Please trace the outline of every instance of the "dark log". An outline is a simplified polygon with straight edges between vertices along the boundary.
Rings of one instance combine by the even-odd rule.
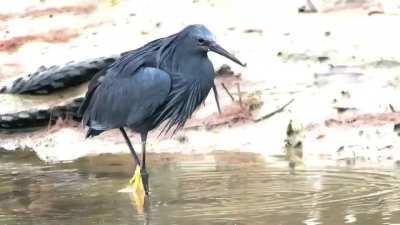
[[[45,95],[73,86],[89,81],[96,73],[115,61],[121,55],[97,58],[79,62],[70,62],[65,65],[46,67],[42,66],[35,72],[24,77],[21,77],[17,79],[10,84],[0,88],[0,93],[27,94]]]
[[[76,121],[81,121],[81,116],[77,114],[77,112],[84,98],[77,98],[71,102],[64,105],[58,106],[48,109],[24,111],[13,113],[0,115],[0,131],[13,132],[18,132],[46,126],[53,124],[59,119],[70,119]]]

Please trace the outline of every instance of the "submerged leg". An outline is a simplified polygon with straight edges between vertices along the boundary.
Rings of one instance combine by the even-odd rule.
[[[142,132],[144,133],[141,133],[142,152],[142,157],[141,174],[143,183],[146,195],[150,194],[149,193],[149,184],[148,182],[149,178],[149,174],[147,173],[146,166],[146,148],[147,132]]]
[[[140,162],[138,157],[128,137],[123,127],[121,127],[120,130],[130,150],[133,156],[135,161],[136,161],[136,164],[140,166]]]

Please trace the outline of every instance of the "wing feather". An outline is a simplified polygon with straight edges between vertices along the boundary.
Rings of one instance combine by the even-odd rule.
[[[83,116],[83,122],[94,130],[105,130],[127,126],[131,127],[138,126],[148,117],[152,115],[158,107],[162,105],[166,99],[171,88],[171,80],[170,75],[160,69],[149,67],[145,67],[136,71],[135,75],[120,77],[105,77],[101,84],[94,90],[87,108]]]

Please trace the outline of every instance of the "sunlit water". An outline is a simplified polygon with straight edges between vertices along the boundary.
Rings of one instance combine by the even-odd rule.
[[[218,153],[209,155],[189,157],[187,156],[176,159],[154,155],[150,156],[151,194],[143,214],[139,214],[128,193],[119,193],[118,190],[125,187],[133,166],[126,164],[132,161],[128,156],[120,156],[110,160],[106,157],[81,160],[75,163],[48,165],[34,160],[0,157],[0,224],[45,224],[160,224],[164,225],[175,224],[304,224],[359,224],[365,225],[388,224],[400,224],[400,188],[399,175],[397,169],[360,169],[348,167],[311,168],[291,170],[283,163],[266,163],[256,155]]]

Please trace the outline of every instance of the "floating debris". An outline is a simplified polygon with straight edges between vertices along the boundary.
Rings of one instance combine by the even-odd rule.
[[[226,75],[230,76],[234,75],[234,73],[229,65],[225,64],[224,64],[216,71],[216,75],[219,76]]]
[[[289,162],[289,166],[294,169],[297,164],[302,163],[303,155],[303,141],[304,137],[303,132],[303,128],[299,125],[293,125],[293,121],[291,120],[290,119],[287,129],[286,133],[287,137],[285,141],[285,150],[286,156]]]

